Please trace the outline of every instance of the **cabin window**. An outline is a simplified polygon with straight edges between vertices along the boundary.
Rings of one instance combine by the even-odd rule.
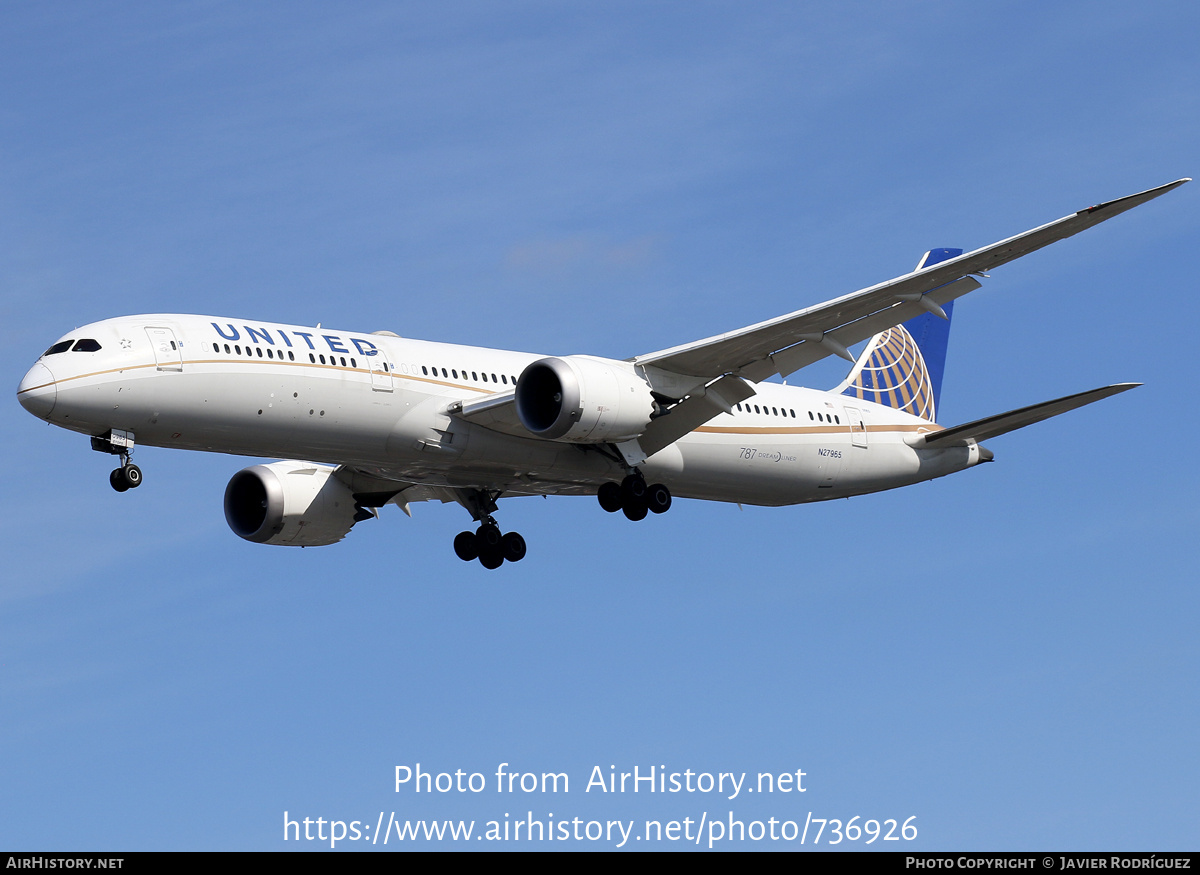
[[[213,349],[215,353],[219,353],[220,351],[219,347],[217,343],[213,343]]]
[[[294,353],[290,350],[287,352],[289,361],[295,361]]]
[[[504,385],[508,385],[508,380],[506,375],[501,375],[501,378]]]
[[[268,348],[267,351],[267,357],[271,359],[275,358],[274,357],[272,348]]]
[[[356,361],[353,357],[349,360],[352,368],[357,368]]]
[[[323,354],[319,355],[320,362],[322,365],[326,364],[325,356]]]
[[[227,354],[231,353],[230,352],[230,348],[229,344],[224,344],[224,352]]]
[[[256,347],[255,350],[259,358],[263,358],[263,351],[261,347]]]

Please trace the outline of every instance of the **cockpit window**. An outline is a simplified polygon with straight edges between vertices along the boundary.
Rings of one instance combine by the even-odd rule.
[[[47,356],[64,352],[70,349],[75,340],[64,340],[55,344],[43,354]]]
[[[80,339],[74,346],[72,351],[94,352],[101,350],[101,346],[95,339]]]

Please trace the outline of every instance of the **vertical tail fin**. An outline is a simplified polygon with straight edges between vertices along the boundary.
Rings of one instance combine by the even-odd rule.
[[[942,306],[947,318],[927,312],[873,336],[841,385],[834,390],[848,396],[877,403],[907,412],[932,422],[936,422],[953,306],[952,301]],[[923,256],[917,266],[917,271],[962,254],[962,249],[932,249]]]

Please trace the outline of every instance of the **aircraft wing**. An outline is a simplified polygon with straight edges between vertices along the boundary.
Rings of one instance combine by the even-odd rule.
[[[448,407],[447,411],[450,415],[459,417],[495,431],[522,437],[531,437],[530,433],[524,427],[517,414],[515,399],[515,388],[489,394],[472,400],[455,402]]]
[[[636,365],[650,365],[675,373],[708,380],[729,373],[757,382],[776,374],[785,376],[832,353],[853,360],[845,348],[927,310],[931,310],[980,286],[974,276],[1080,232],[1161,195],[1191,180],[1185,178],[1133,195],[1092,206],[1058,220],[985,247],[824,303],[727,333],[634,358]]]
[[[938,448],[967,445],[968,440],[983,441],[1038,422],[1142,385],[1138,383],[1122,383],[1099,388],[1007,412],[924,435],[922,446]]]

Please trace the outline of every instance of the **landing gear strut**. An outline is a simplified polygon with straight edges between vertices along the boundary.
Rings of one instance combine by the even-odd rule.
[[[113,429],[103,435],[92,437],[91,443],[94,450],[120,456],[121,466],[110,473],[109,479],[111,487],[118,492],[123,492],[141,485],[143,479],[141,470],[131,462],[131,456],[134,446],[134,434],[129,431]]]
[[[618,483],[611,481],[604,483],[598,491],[597,497],[602,508],[611,514],[621,510],[629,520],[636,521],[644,519],[649,512],[660,514],[665,512],[671,507],[672,499],[669,489],[661,483],[647,485],[641,472],[635,470]]]
[[[455,537],[453,544],[456,555],[464,561],[478,560],[487,569],[498,569],[505,561],[516,562],[524,558],[527,550],[525,540],[519,533],[513,532],[502,534],[492,515],[496,508],[495,499],[499,496],[480,491],[472,491],[459,500],[481,524],[475,532],[463,531]]]

